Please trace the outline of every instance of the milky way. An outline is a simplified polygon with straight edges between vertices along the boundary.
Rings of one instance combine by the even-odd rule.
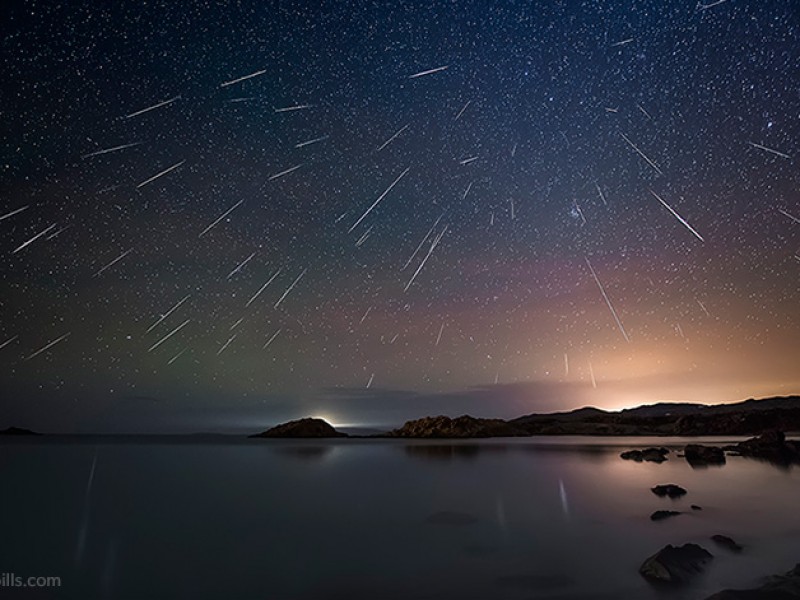
[[[657,400],[732,401],[754,394],[796,392],[800,383],[800,175],[800,1],[731,1],[711,4],[650,1],[499,3],[333,3],[321,9],[308,3],[132,3],[106,8],[95,3],[13,2],[2,22],[2,96],[0,360],[3,364],[0,421],[69,430],[106,426],[146,429],[186,421],[208,427],[318,413],[357,423],[435,410],[503,415],[592,404],[613,408]]]

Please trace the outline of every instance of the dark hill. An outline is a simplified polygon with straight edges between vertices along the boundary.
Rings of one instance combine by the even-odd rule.
[[[561,420],[579,420],[600,417],[611,414],[610,412],[594,407],[583,407],[572,411],[564,412],[548,413],[538,416],[551,418],[555,417]]]
[[[261,433],[248,436],[254,438],[329,438],[348,437],[347,434],[339,432],[332,426],[323,419],[315,418],[303,418],[278,425]]]
[[[753,399],[731,404],[706,405],[682,403],[663,403],[638,407],[617,412],[606,412],[590,408],[584,408],[566,413],[534,414],[524,416],[508,421],[511,425],[522,428],[530,435],[581,434],[592,435],[752,435],[775,429],[785,431],[800,431],[800,395],[757,400]]]
[[[38,436],[42,434],[26,429],[14,427],[10,427],[0,431],[0,435],[17,436]]]
[[[707,407],[705,405],[690,403],[656,403],[658,404],[638,406],[632,409],[622,409],[619,414],[639,417],[657,417],[672,416],[697,413]]]

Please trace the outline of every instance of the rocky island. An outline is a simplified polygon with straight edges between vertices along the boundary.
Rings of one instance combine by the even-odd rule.
[[[388,433],[386,437],[417,438],[477,438],[500,437],[513,437],[529,435],[525,430],[500,419],[482,419],[465,415],[452,419],[445,416],[427,417],[406,422],[403,426]]]
[[[331,425],[323,419],[315,418],[303,418],[278,425],[263,432],[249,436],[252,438],[337,438],[348,437],[347,434],[338,431]]]
[[[0,430],[0,435],[7,436],[39,436],[43,434],[28,429],[20,428],[12,426],[2,430]]]

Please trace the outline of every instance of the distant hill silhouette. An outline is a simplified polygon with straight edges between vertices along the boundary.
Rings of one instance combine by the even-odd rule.
[[[14,427],[10,427],[6,429],[0,430],[0,435],[19,436],[38,436],[42,434],[26,429]]]
[[[739,403],[709,405],[685,403],[661,403],[613,412],[587,407],[568,412],[525,415],[509,421],[512,425],[524,429],[530,435],[563,434],[614,435],[750,435],[773,429],[788,431],[800,431],[800,396],[763,398],[762,400],[750,399]]]
[[[401,427],[382,434],[355,437],[376,437],[454,439],[548,435],[641,436],[757,435],[767,431],[800,431],[800,395],[747,400],[739,403],[710,405],[687,403],[660,403],[616,411],[607,411],[594,407],[583,407],[572,411],[525,415],[511,420],[480,418],[465,415],[452,419],[445,416],[430,416],[408,421]],[[320,438],[329,437],[348,437],[323,420],[306,418],[282,424],[252,437]]]
[[[427,417],[409,421],[402,427],[383,435],[391,437],[434,438],[515,437],[528,435],[593,435],[626,436],[653,435],[663,436],[732,435],[756,435],[769,430],[800,431],[800,396],[791,396],[749,400],[731,404],[708,405],[688,403],[661,403],[616,411],[607,411],[594,407],[585,407],[570,411],[527,415],[506,421],[498,419],[483,419],[466,416],[451,419],[447,417]]]

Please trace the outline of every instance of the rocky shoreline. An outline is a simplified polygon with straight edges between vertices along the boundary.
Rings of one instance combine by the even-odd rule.
[[[712,405],[662,403],[614,412],[588,407],[566,412],[527,415],[508,420],[476,417],[465,415],[454,418],[442,415],[424,417],[408,421],[399,428],[370,437],[456,439],[545,435],[638,436],[686,436],[757,435],[769,430],[788,431],[800,431],[800,396],[787,396],[745,401],[737,403]],[[724,461],[724,454],[707,447],[696,445],[688,449],[690,459],[707,464]],[[657,451],[647,456],[638,455],[633,450],[631,458],[635,460],[660,460]],[[744,447],[741,452],[747,453],[750,448]]]
[[[466,415],[455,418],[434,416],[411,420],[401,427],[381,434],[366,436],[350,436],[320,418],[304,418],[280,424],[248,437],[296,439],[379,438],[404,439],[450,439],[454,440],[523,437],[546,435],[636,436],[676,436],[749,435],[753,437],[736,444],[721,446],[693,443],[684,445],[680,453],[666,447],[633,448],[620,453],[620,459],[636,463],[661,463],[681,457],[694,469],[724,466],[731,455],[787,467],[800,463],[800,441],[786,439],[785,431],[800,431],[800,395],[747,401],[735,404],[710,406],[662,404],[615,412],[586,408],[564,413],[534,414],[509,420],[478,418]],[[715,559],[714,554],[699,544],[686,543],[681,546],[667,545],[644,560],[639,569],[641,575],[653,584],[670,586],[689,583]],[[748,590],[725,590],[711,596],[706,600],[738,600],[748,598],[800,599],[800,564],[787,573],[766,578],[760,587]],[[695,504],[689,505],[690,510],[674,510],[676,503],[690,492],[674,482],[651,487],[652,493],[661,500],[662,506],[654,506],[649,518],[655,527],[669,527],[674,519],[703,508]],[[708,539],[724,553],[738,554],[747,550],[730,536],[718,532]],[[41,435],[29,430],[11,427],[0,431],[0,435],[13,436]],[[456,517],[439,514],[431,522],[452,523]]]
[[[780,465],[800,464],[800,442],[787,440],[782,431],[768,431],[738,444],[722,447],[693,444],[685,445],[682,456],[693,469],[716,465],[721,466],[726,463],[726,454],[761,460]],[[646,579],[656,585],[677,585],[690,583],[696,576],[702,573],[715,556],[705,548],[695,543],[687,543],[681,546],[668,545],[646,559],[639,568],[639,573]],[[706,600],[774,599],[779,600],[800,599],[800,563],[791,572],[766,578],[760,587],[747,590],[726,590],[713,595]],[[665,448],[650,448],[621,452],[620,459],[641,462],[653,462],[660,463],[668,460],[669,449]],[[688,494],[688,490],[674,483],[656,485],[650,489],[659,498],[679,499]],[[746,549],[727,534],[713,534],[709,539],[719,548],[731,554],[740,554]],[[684,513],[680,511],[660,509],[651,513],[650,520],[656,522],[667,521]],[[703,510],[700,506],[693,504],[689,506],[693,512]]]
[[[464,416],[453,418],[445,416],[426,417],[409,421],[399,428],[375,437],[410,439],[463,439],[575,434],[598,435],[687,435],[693,433],[731,435],[746,433],[757,435],[740,443],[723,447],[688,443],[677,457],[684,458],[693,469],[725,465],[729,454],[783,465],[800,464],[800,442],[789,440],[777,425],[796,430],[800,429],[800,397],[745,402],[735,405],[699,408],[683,405],[674,413],[667,407],[641,407],[628,412],[612,413],[591,409],[548,415],[531,415],[508,421]],[[715,557],[709,550],[695,543],[687,543],[681,546],[667,545],[645,560],[638,571],[647,580],[657,585],[679,585],[688,583],[703,571]],[[734,600],[744,598],[800,598],[800,565],[785,575],[772,577],[762,587],[752,590],[727,590],[714,595],[708,600]],[[302,419],[280,425],[253,437],[348,437],[321,419]],[[670,460],[671,450],[664,446],[623,451],[620,459],[641,463],[661,463]],[[689,492],[678,484],[670,483],[657,485],[650,489],[659,498],[676,501]],[[716,534],[709,537],[716,547],[730,553],[742,553],[743,547],[728,535]],[[650,520],[660,526],[669,526],[668,522],[684,513],[678,510],[659,508],[650,514]],[[692,503],[690,512],[701,511],[702,507]],[[701,425],[707,429],[697,431]]]
[[[533,414],[508,420],[461,417],[443,425],[448,416],[427,417],[408,422],[402,427],[387,434],[392,437],[407,437],[456,438],[471,437],[470,430],[482,431],[479,437],[550,435],[639,436],[684,436],[755,435],[768,430],[800,431],[800,396],[788,396],[746,401],[738,403],[715,405],[659,404],[612,412],[589,407],[563,413]]]
[[[408,421],[400,427],[383,433],[348,436],[320,418],[305,418],[281,424],[248,437],[324,438],[329,437],[378,437],[432,439],[456,439],[563,435],[692,437],[699,436],[754,436],[769,431],[800,432],[800,395],[747,400],[739,403],[710,405],[679,403],[664,403],[608,412],[591,406],[566,412],[531,414],[508,420],[463,415],[455,418],[442,415],[424,417]],[[764,455],[764,450],[751,445],[720,449],[699,445],[690,445],[685,449],[687,460],[705,464],[724,463],[724,452],[738,452],[745,456]],[[652,448],[645,450],[631,450],[627,458],[637,461],[661,462],[666,459],[666,448]],[[799,452],[797,446],[788,441],[781,449],[772,448],[775,459],[793,461]],[[42,435],[26,429],[11,427],[0,431],[0,435]]]
[[[563,413],[525,416],[510,420],[479,418],[466,415],[454,418],[442,415],[425,417],[408,421],[403,426],[385,433],[363,436],[351,436],[338,430],[321,418],[304,418],[277,425],[260,433],[252,434],[250,438],[336,438],[355,437],[421,439],[478,439],[504,437],[526,437],[538,435],[666,436],[715,435],[752,435],[757,436],[738,444],[721,447],[699,444],[685,444],[682,455],[691,466],[700,468],[726,464],[726,455],[738,455],[786,465],[800,463],[800,442],[786,439],[784,431],[800,431],[800,395],[747,401],[734,404],[709,406],[666,404],[640,407],[615,413],[589,408]],[[625,450],[620,456],[626,460],[661,463],[667,460],[671,450],[664,447]],[[695,431],[696,422],[703,422],[708,429]]]

